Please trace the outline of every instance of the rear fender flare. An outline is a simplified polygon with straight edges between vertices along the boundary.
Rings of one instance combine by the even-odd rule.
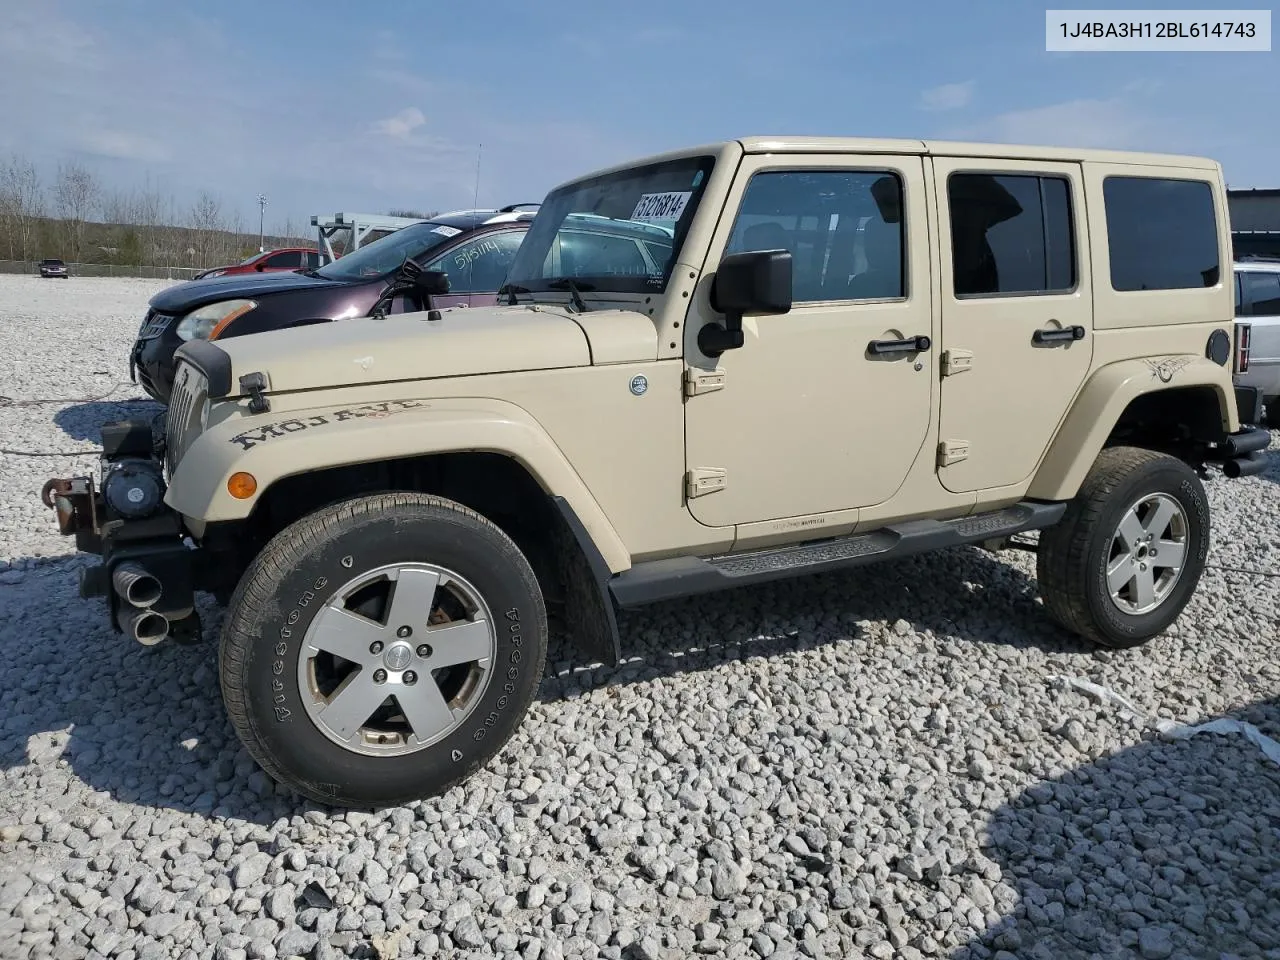
[[[1076,495],[1086,475],[1127,406],[1137,397],[1165,390],[1192,387],[1210,387],[1217,397],[1223,431],[1229,433],[1239,429],[1230,372],[1204,357],[1191,354],[1177,354],[1148,358],[1130,359],[1106,365],[1093,374],[1085,384],[1059,428],[1028,489],[1027,497],[1053,501],[1070,499]]]

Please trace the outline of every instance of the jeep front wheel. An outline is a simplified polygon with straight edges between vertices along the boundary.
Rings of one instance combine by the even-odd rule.
[[[1135,447],[1116,447],[1103,450],[1060,522],[1040,533],[1037,574],[1044,605],[1052,617],[1067,629],[1107,647],[1132,648],[1163,632],[1182,612],[1200,581],[1209,545],[1209,508],[1203,485],[1193,469],[1174,457]]]
[[[220,648],[220,673],[224,701],[235,730],[259,765],[274,779],[315,800],[328,804],[383,806],[437,795],[487,762],[516,731],[538,687],[545,660],[547,627],[544,601],[530,565],[504,532],[476,513],[451,501],[419,493],[389,493],[337,503],[303,518],[278,533],[249,566],[232,596]]]

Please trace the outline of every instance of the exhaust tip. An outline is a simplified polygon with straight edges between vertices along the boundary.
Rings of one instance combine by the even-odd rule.
[[[160,599],[162,592],[162,586],[159,580],[135,562],[124,562],[115,569],[112,578],[114,588],[120,596],[135,607],[149,607]]]
[[[158,643],[166,638],[169,632],[169,622],[163,615],[147,609],[138,609],[124,615],[122,619],[122,628],[134,639],[143,645],[150,646]]]

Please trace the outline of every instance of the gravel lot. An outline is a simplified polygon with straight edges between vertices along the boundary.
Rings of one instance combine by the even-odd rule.
[[[1174,633],[1134,652],[1095,652],[1048,625],[1035,598],[1033,557],[963,549],[864,570],[671,604],[622,618],[630,662],[614,670],[570,671],[555,648],[539,701],[493,768],[440,799],[377,814],[331,812],[277,792],[239,746],[223,716],[215,669],[218,610],[204,605],[206,645],[145,649],[110,632],[99,602],[77,597],[75,555],[36,496],[45,478],[90,469],[91,455],[0,458],[0,958],[241,958],[446,956],[607,957],[1280,957],[1280,768],[1243,736],[1203,733],[1184,740],[1160,733],[1164,726],[1231,716],[1280,739],[1280,434],[1265,477],[1209,484],[1216,522],[1210,571]],[[100,422],[151,408],[127,379],[126,352],[149,296],[166,282],[0,276],[0,393],[13,399],[95,397],[126,381],[105,400],[17,406],[0,401],[0,447],[35,452],[91,450]],[[1123,695],[1129,706],[1068,682],[1082,678]]]

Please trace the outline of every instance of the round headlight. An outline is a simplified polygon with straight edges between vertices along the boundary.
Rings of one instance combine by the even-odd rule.
[[[185,341],[193,339],[213,340],[231,321],[255,308],[258,303],[247,299],[234,299],[206,305],[184,316],[176,328],[176,334]]]

